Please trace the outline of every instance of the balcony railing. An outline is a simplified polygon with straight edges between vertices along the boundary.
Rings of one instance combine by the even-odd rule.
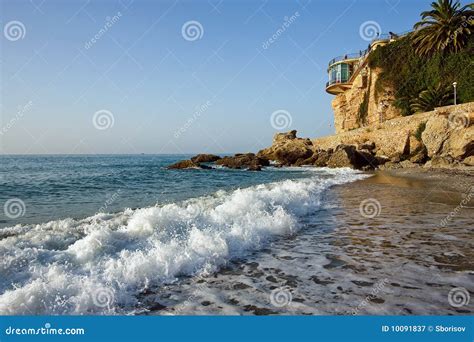
[[[329,66],[330,66],[335,63],[338,62],[350,59],[357,59],[363,57],[368,53],[368,49],[362,51],[362,50],[358,53],[353,53],[340,56],[334,58],[329,62]]]
[[[326,83],[326,88],[327,88],[332,85],[337,84],[343,84],[348,82],[348,80],[331,80]]]
[[[359,59],[366,56],[371,50],[370,46],[371,45],[375,42],[401,38],[407,35],[413,31],[406,31],[401,33],[395,34],[396,33],[381,34],[377,35],[377,37],[372,40],[371,43],[368,49],[359,51],[358,53],[352,53],[340,56],[334,58],[329,62],[329,66],[330,66],[335,63],[346,60],[353,59]]]

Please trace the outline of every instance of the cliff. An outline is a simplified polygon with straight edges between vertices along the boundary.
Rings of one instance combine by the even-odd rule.
[[[393,88],[386,87],[382,90],[377,89],[376,85],[381,71],[380,67],[372,69],[363,64],[362,69],[353,80],[351,88],[340,94],[336,95],[332,102],[332,106],[334,113],[334,118],[336,133],[340,133],[363,127],[372,126],[397,117],[401,116],[400,111],[391,104],[395,100]]]
[[[405,117],[397,117],[369,127],[356,129],[331,136],[309,140],[296,137],[296,131],[276,134],[272,146],[259,152],[259,157],[275,161],[282,165],[308,165],[334,167],[349,167],[360,169],[415,167],[423,166],[428,167],[469,167],[474,166],[474,102],[464,104],[437,108],[433,111]]]

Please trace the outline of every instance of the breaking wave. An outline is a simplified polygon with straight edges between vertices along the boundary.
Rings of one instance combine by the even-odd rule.
[[[259,250],[276,237],[294,234],[301,228],[300,218],[309,215],[314,215],[320,204],[322,192],[332,185],[347,183],[367,176],[348,169],[326,170],[325,178],[318,174],[305,179],[289,180],[230,191],[220,191],[210,196],[196,198],[181,202],[134,210],[129,209],[116,214],[100,214],[81,220],[68,219],[53,221],[44,224],[9,227],[0,230],[0,314],[128,314],[144,311],[140,304],[140,294],[168,283],[175,282],[181,277],[215,272],[230,260],[243,257],[251,251]]]

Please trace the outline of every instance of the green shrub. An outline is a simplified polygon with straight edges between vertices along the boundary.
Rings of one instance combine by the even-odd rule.
[[[413,49],[410,35],[404,37],[386,45],[379,47],[369,55],[369,67],[383,69],[374,87],[376,93],[388,85],[393,87],[395,91],[395,98],[394,105],[401,110],[402,115],[409,115],[413,114],[410,104],[417,98],[421,92],[427,89],[434,88],[441,83],[451,85],[455,80],[458,84],[458,103],[462,103],[474,101],[474,63],[473,59],[474,51],[474,34],[471,34],[467,46],[460,52],[442,55],[438,53],[429,58],[423,58],[416,54]]]

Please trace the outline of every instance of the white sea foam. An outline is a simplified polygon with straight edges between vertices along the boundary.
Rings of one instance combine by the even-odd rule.
[[[0,230],[0,314],[79,314],[98,313],[102,314],[131,313],[140,308],[140,293],[177,280],[180,276],[190,276],[202,273],[214,272],[228,261],[259,249],[278,236],[293,234],[300,228],[299,218],[315,213],[320,206],[321,192],[333,185],[349,182],[366,176],[351,170],[320,170],[326,177],[315,176],[305,179],[284,181],[241,189],[230,192],[220,191],[211,196],[197,198],[178,203],[134,210],[129,209],[117,214],[99,214],[83,220],[66,219],[37,225],[11,227]]]

